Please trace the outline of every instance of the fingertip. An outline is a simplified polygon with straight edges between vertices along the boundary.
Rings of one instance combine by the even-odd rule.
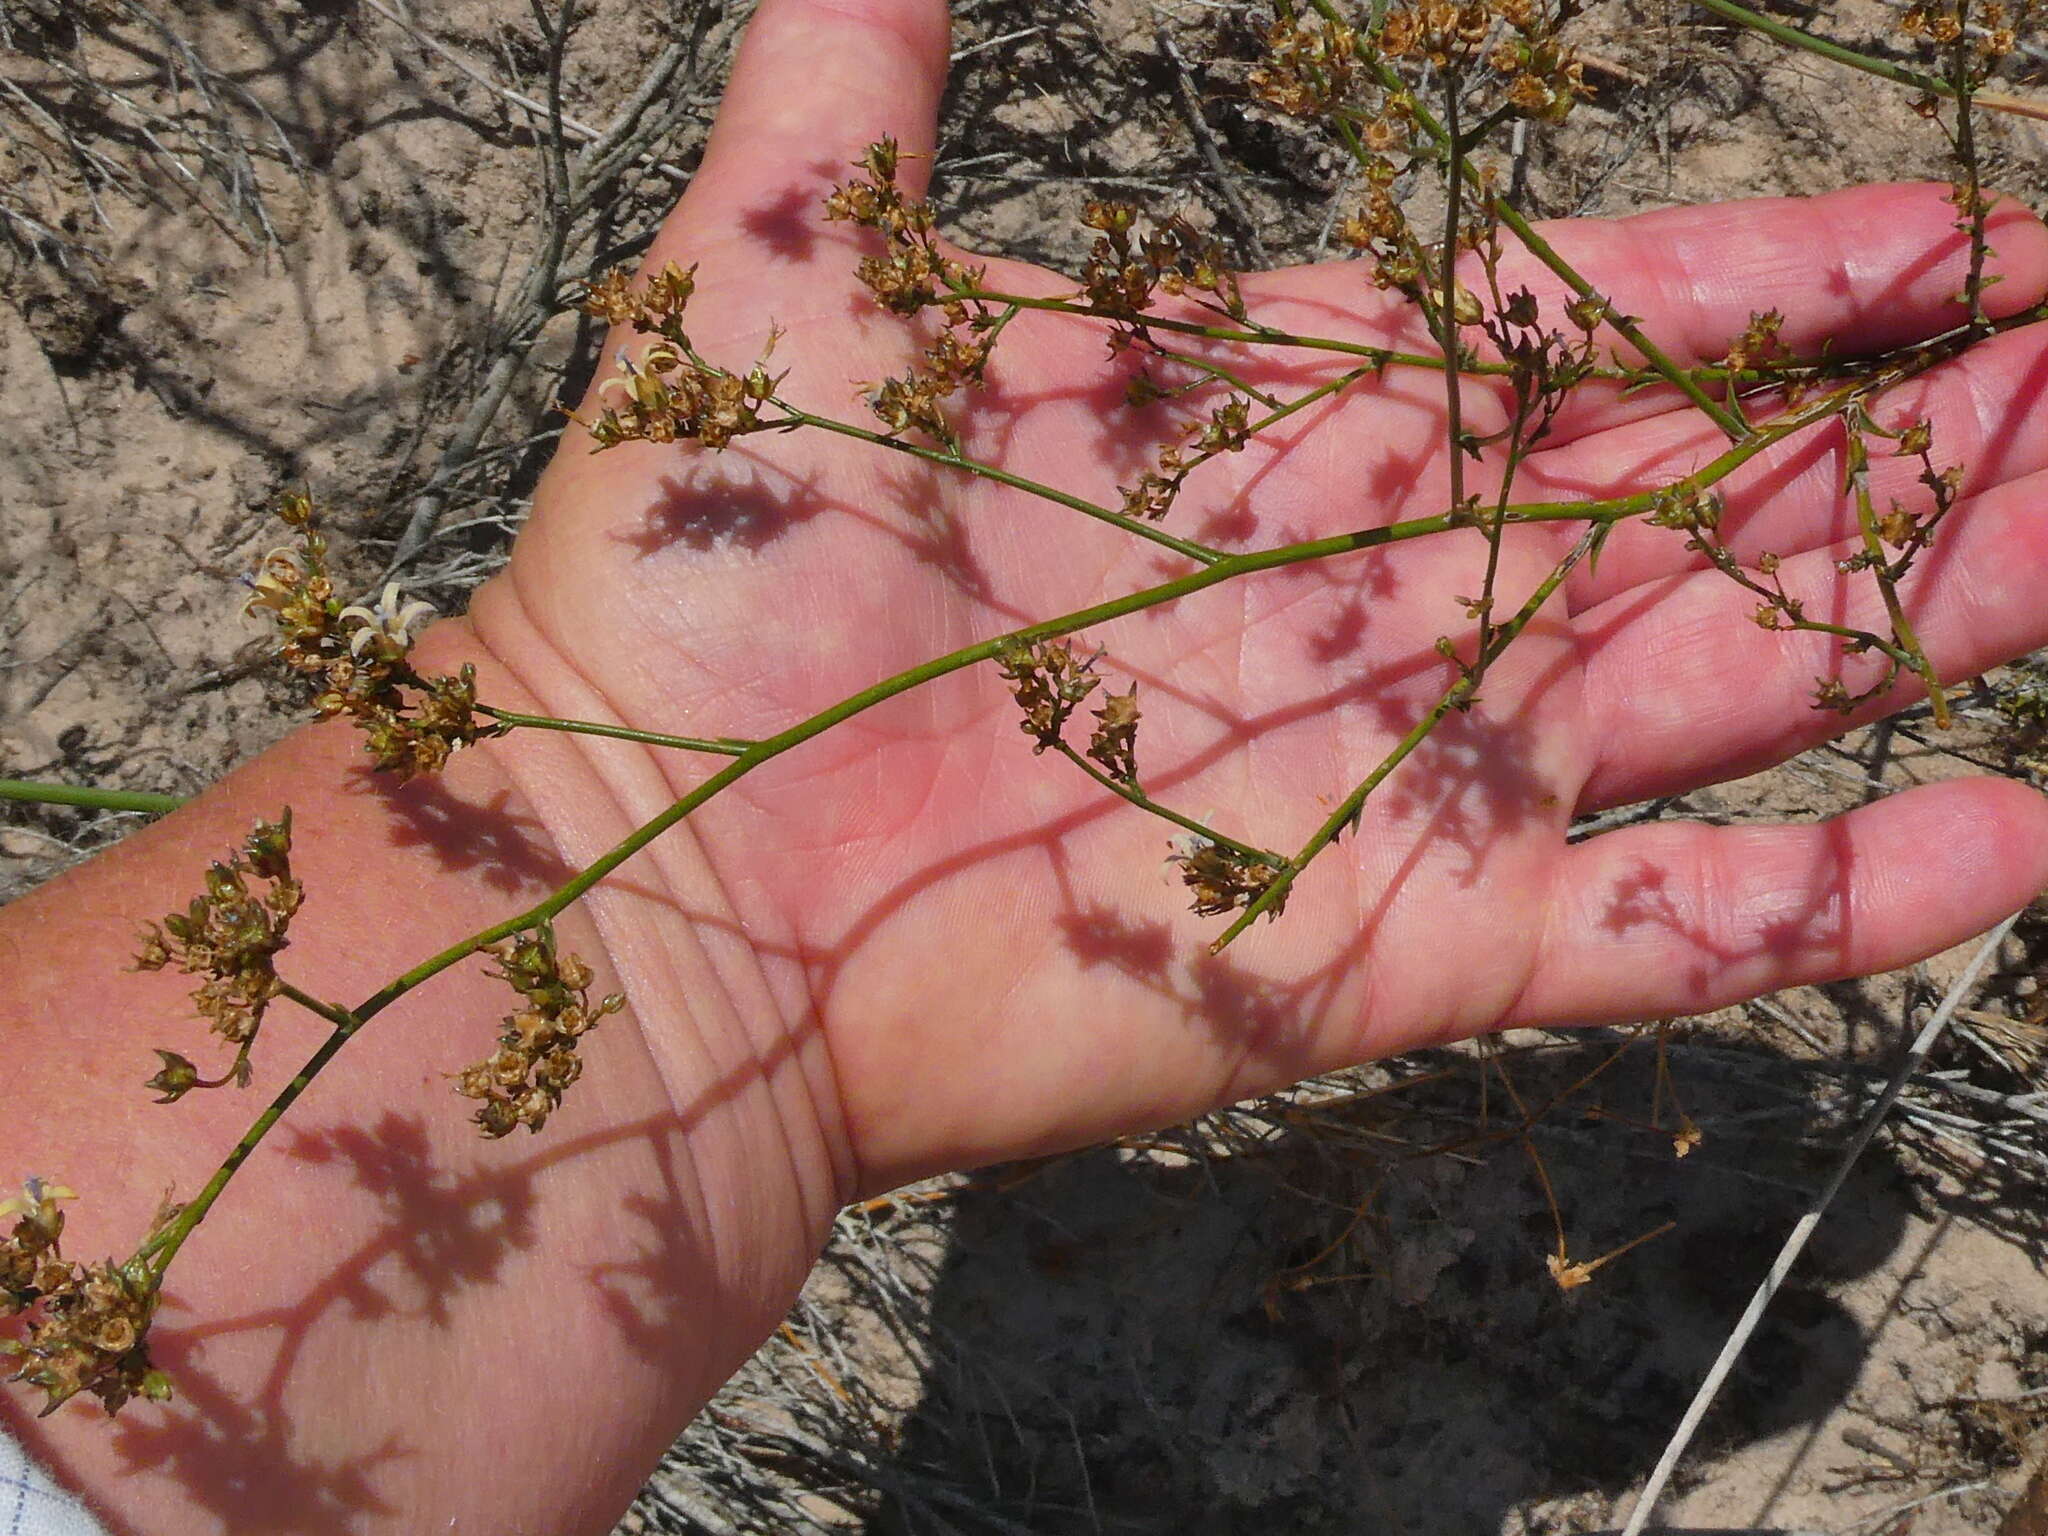
[[[1954,794],[1969,796],[1973,803],[1956,818],[1957,877],[1978,880],[1987,912],[1997,917],[2037,898],[2048,888],[2048,795],[2031,785],[2002,777],[1983,777],[1947,786]]]
[[[1813,229],[1835,253],[1822,277],[1842,289],[1845,313],[1827,318],[1850,331],[1866,350],[1910,344],[1968,319],[1965,293],[1972,261],[1968,221],[1960,218],[1952,185],[1921,181],[1845,188],[1809,199]],[[2034,305],[2048,294],[2048,230],[2023,202],[1992,192],[1986,217],[1983,301],[1986,314],[1999,319]]]
[[[908,156],[901,179],[914,196],[921,193],[936,132],[936,116],[948,69],[950,26],[946,0],[764,0],[744,36],[702,165],[684,202],[692,218],[728,218],[736,207],[841,175],[866,145],[884,137],[894,137]]]
[[[1984,292],[1985,311],[1993,318],[2004,318],[2031,307],[2048,297],[2048,228],[2032,208],[2018,198],[1993,191],[1986,233],[1992,248],[1987,269],[1999,280]]]
[[[1551,894],[1545,942],[1507,1022],[1549,1026],[1700,1013],[1786,986],[1873,974],[1918,961],[1984,931],[2040,894],[2048,879],[2048,797],[2024,785],[1995,777],[1918,786],[1814,825],[1713,827],[1689,822],[1658,822],[1594,838],[1569,850]]]

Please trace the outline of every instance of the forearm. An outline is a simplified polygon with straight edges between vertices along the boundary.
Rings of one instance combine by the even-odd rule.
[[[586,1071],[541,1136],[481,1141],[447,1075],[487,1056],[518,997],[471,958],[398,1001],[347,1044],[255,1154],[169,1270],[152,1350],[179,1390],[169,1407],[131,1404],[116,1427],[81,1403],[36,1422],[31,1398],[11,1388],[0,1414],[122,1527],[154,1533],[283,1528],[317,1508],[347,1529],[604,1531],[674,1432],[782,1311],[840,1189],[815,1105],[821,1049],[783,1030],[770,1000],[751,991],[736,936],[719,930],[716,887],[683,838],[652,851],[556,924],[561,945],[597,968],[592,994],[624,989],[632,1004],[585,1039]],[[295,813],[293,864],[307,891],[277,971],[296,988],[348,1008],[424,957],[534,904],[640,817],[658,779],[637,748],[539,734],[460,752],[443,775],[399,790],[369,775],[352,732],[335,725],[299,732],[178,814],[0,913],[0,964],[12,982],[0,1029],[10,1073],[0,1131],[0,1177],[43,1176],[73,1187],[65,1252],[83,1261],[131,1253],[163,1198],[189,1199],[270,1098],[328,1035],[329,1025],[283,1000],[273,1004],[254,1053],[255,1081],[155,1106],[142,1086],[162,1045],[212,1071],[230,1052],[191,1011],[188,978],[130,971],[140,925],[186,905],[210,863],[288,803]],[[423,671],[478,660],[486,700],[520,709],[561,707],[533,695],[451,623],[421,643]]]

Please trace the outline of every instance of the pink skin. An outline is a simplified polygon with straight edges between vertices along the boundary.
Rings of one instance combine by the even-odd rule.
[[[1899,795],[1821,826],[1730,830],[1658,825],[1566,846],[1572,815],[1761,767],[1840,727],[1808,705],[1830,647],[1755,629],[1749,599],[1661,530],[1628,528],[1491,673],[1478,708],[1448,721],[1299,883],[1286,916],[1206,959],[1220,922],[1186,914],[1164,827],[1031,749],[994,669],[977,667],[890,702],[759,770],[625,870],[562,930],[633,1003],[590,1044],[591,1070],[542,1139],[478,1147],[439,1074],[482,1054],[506,996],[466,967],[395,1008],[339,1060],[178,1261],[161,1346],[187,1397],[105,1428],[82,1409],[14,1425],[130,1529],[604,1530],[664,1442],[782,1312],[838,1201],[929,1171],[1076,1146],[1373,1056],[1496,1028],[1693,1012],[1778,986],[1901,965],[1983,929],[2048,882],[2048,805],[2008,781],[1966,781]],[[945,649],[1181,573],[1186,562],[1060,507],[809,432],[729,449],[564,447],[506,574],[422,645],[430,666],[477,659],[489,701],[700,735],[763,735]],[[28,1115],[0,1116],[0,1164],[73,1183],[78,1255],[124,1248],[166,1181],[190,1191],[250,1113],[227,1093],[165,1111],[141,1103],[148,1044],[192,1042],[174,979],[115,975],[137,919],[168,909],[251,817],[293,800],[311,901],[287,973],[345,1002],[445,942],[518,909],[720,764],[613,743],[537,737],[468,752],[440,785],[365,794],[337,731],[299,735],[188,811],[0,917],[0,961],[29,980],[0,1027],[19,1047]],[[1110,678],[1140,680],[1139,765],[1153,794],[1262,846],[1293,850],[1446,684],[1435,637],[1466,628],[1451,594],[1476,591],[1484,548],[1474,532],[1250,579],[1092,631]],[[705,355],[744,366],[778,321],[789,399],[856,421],[855,383],[903,370],[912,345],[849,276],[871,236],[819,219],[818,199],[877,136],[926,152],[947,49],[939,0],[768,0],[751,29],[705,165],[649,258],[699,264],[689,330]],[[1950,326],[1966,254],[1940,187],[1896,186],[1553,228],[1555,244],[1683,363],[1717,356],[1757,309],[1782,308],[1791,345],[1888,346]],[[1968,498],[1908,593],[1925,644],[1952,678],[2048,642],[2041,531],[2043,332],[2028,328],[1916,383],[1895,409],[1936,418],[1938,454],[1970,461]],[[1331,533],[1443,510],[1442,378],[1398,369],[1202,472],[1167,526],[1228,549]],[[1129,416],[1096,327],[1028,314],[1009,329],[969,429],[969,450],[1099,501],[1146,464],[1177,412]],[[1727,538],[1744,555],[1773,549],[1812,610],[1876,625],[1873,596],[1831,568],[1853,524],[1837,494],[1840,442],[1815,433],[1731,481]],[[1517,484],[1527,499],[1637,490],[1701,463],[1721,439],[1670,395],[1580,401]],[[1273,324],[1414,347],[1414,318],[1338,265],[1261,275],[1246,297]],[[1995,219],[2000,314],[2048,292],[2048,231],[2009,205]],[[1512,608],[1571,542],[1568,529],[1524,529],[1507,541],[1500,587]],[[1283,391],[1330,376],[1327,356],[1264,354],[1243,364]],[[317,1033],[281,1020],[261,1086],[280,1083]],[[992,261],[991,286],[1056,293],[1052,274]],[[119,1037],[79,1068],[78,1019]],[[1472,384],[1467,419],[1497,418],[1498,401]]]

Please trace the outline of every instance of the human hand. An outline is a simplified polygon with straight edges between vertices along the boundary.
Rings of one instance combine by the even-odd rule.
[[[2033,792],[1999,780],[1913,790],[1818,828],[1643,827],[1568,846],[1572,815],[1762,767],[1841,726],[1809,705],[1815,676],[1869,677],[1830,637],[1762,633],[1746,594],[1664,529],[1625,524],[1367,805],[1363,822],[1303,873],[1286,914],[1211,958],[1218,921],[1187,916],[1162,825],[1031,746],[993,666],[960,669],[888,700],[754,769],[560,917],[562,937],[632,1004],[592,1039],[588,1076],[542,1141],[479,1145],[442,1075],[481,1054],[507,999],[482,965],[451,967],[380,1016],[294,1107],[283,1158],[265,1149],[178,1263],[162,1357],[181,1395],[114,1439],[76,1412],[8,1423],[138,1529],[280,1528],[313,1509],[339,1527],[604,1529],[678,1426],[781,1315],[839,1199],[930,1170],[1076,1145],[1371,1056],[1512,1024],[1560,1024],[1698,1010],[1768,987],[1896,965],[1986,926],[2048,880],[2048,814]],[[1162,581],[1188,561],[1037,498],[810,429],[727,449],[564,446],[506,574],[414,652],[426,670],[476,660],[488,703],[703,736],[767,736],[934,655]],[[358,746],[332,725],[288,738],[200,801],[7,912],[14,1097],[32,1112],[0,1117],[0,1155],[79,1184],[78,1251],[107,1253],[145,1229],[166,1186],[190,1194],[248,1127],[249,1104],[226,1092],[164,1110],[136,1104],[150,1046],[192,1024],[183,981],[125,974],[136,920],[188,901],[196,863],[290,800],[312,903],[288,954],[292,981],[320,999],[373,998],[402,966],[508,918],[704,780],[707,759],[537,732],[463,751],[436,782],[371,795],[344,778]],[[1145,789],[1237,838],[1292,853],[1455,679],[1435,640],[1467,636],[1485,539],[1461,530],[1238,579],[1087,631],[1113,687],[1140,680]],[[819,219],[821,195],[881,135],[926,150],[946,52],[937,0],[766,0],[696,184],[649,258],[699,264],[690,333],[704,354],[744,369],[779,321],[788,399],[859,421],[852,385],[903,371],[916,346],[852,280],[869,235]],[[1793,348],[1884,349],[1954,325],[1966,253],[1941,187],[1896,187],[1552,229],[1554,241],[1683,363],[1719,355],[1756,310],[1779,308]],[[1968,465],[1963,500],[1905,589],[1925,647],[1952,678],[2040,644],[2041,326],[1991,339],[1890,395],[1881,410],[1935,419],[1943,461]],[[1164,527],[1234,551],[1441,514],[1451,500],[1442,375],[1398,367],[1202,469]],[[1129,413],[1099,326],[1021,314],[961,424],[975,456],[1102,501],[1146,467],[1177,412]],[[1779,552],[1786,586],[1831,623],[1876,627],[1875,594],[1832,564],[1854,530],[1833,429],[1808,432],[1727,479],[1726,542],[1744,560]],[[1668,484],[1720,450],[1715,428],[1667,394],[1591,385],[1517,474],[1517,500],[1578,499]],[[1424,351],[1424,328],[1346,264],[1247,279],[1257,319]],[[1999,209],[1994,312],[2016,314],[2048,292],[2048,239],[2026,215]],[[1503,538],[1500,592],[1515,603],[1565,555],[1571,532],[1522,525]],[[268,1026],[257,1084],[276,1091],[313,1045],[293,1017]],[[1264,353],[1241,365],[1266,389],[1290,396],[1343,366]],[[1052,274],[993,262],[992,287],[1064,292]],[[1911,496],[1912,460],[1873,460],[1876,497]],[[1464,403],[1483,431],[1500,401],[1475,382]],[[1555,308],[1556,285],[1522,261],[1511,270]]]
[[[1912,791],[1820,826],[1728,829],[1663,823],[1566,845],[1572,816],[1764,767],[1843,728],[1813,705],[1813,682],[1843,666],[1829,637],[1761,632],[1748,595],[1664,529],[1626,524],[1488,675],[1477,706],[1450,717],[1367,805],[1362,824],[1301,876],[1285,917],[1209,957],[1218,923],[1184,914],[1164,828],[1050,756],[1034,760],[1002,680],[985,665],[929,682],[762,766],[690,818],[696,858],[674,857],[670,940],[621,967],[658,1056],[700,1053],[708,994],[731,1046],[772,1074],[792,1059],[842,1193],[1164,1122],[1348,1062],[1490,1030],[1695,1012],[1780,986],[1898,966],[1985,927],[2048,881],[2048,806],[2020,785],[1979,780]],[[594,456],[573,432],[542,485],[509,572],[475,603],[477,634],[549,707],[695,735],[764,736],[930,657],[1190,570],[1161,549],[1018,492],[814,431],[743,439],[722,452],[635,443]],[[1087,632],[1109,679],[1140,682],[1145,789],[1254,845],[1293,851],[1455,678],[1434,643],[1470,630],[1453,594],[1477,591],[1486,544],[1477,530],[1240,580]],[[689,332],[700,353],[743,372],[778,323],[784,399],[851,420],[856,382],[903,372],[918,342],[853,279],[871,236],[822,219],[821,199],[872,139],[928,154],[947,41],[936,0],[769,0],[752,27],[702,171],[647,258],[698,266]],[[1684,365],[1719,357],[1756,311],[1780,309],[1793,350],[1878,351],[1953,327],[1967,252],[1942,186],[1897,186],[1551,228],[1553,242]],[[1895,392],[1886,409],[1934,419],[1943,459],[1968,464],[1964,503],[1906,592],[1928,653],[1956,678],[2048,641],[2039,603],[2042,328],[2017,329]],[[1450,502],[1441,376],[1398,368],[1204,468],[1167,526],[1233,551],[1441,513]],[[959,419],[969,454],[1112,506],[1169,430],[1170,407],[1132,413],[1098,325],[1025,312]],[[1832,565],[1855,545],[1837,430],[1810,431],[1725,481],[1729,548],[1781,554],[1786,587],[1835,624],[1881,624],[1876,593]],[[1516,500],[1576,500],[1668,484],[1726,445],[1675,393],[1585,390],[1520,472]],[[1414,310],[1342,263],[1247,278],[1244,298],[1263,323],[1427,350]],[[2015,314],[2048,292],[2048,236],[2007,205],[1994,214],[1995,313]],[[641,822],[709,771],[698,758],[607,771],[611,812],[564,802],[549,819]],[[1518,602],[1571,546],[1571,526],[1509,529],[1499,589]],[[1283,397],[1333,375],[1337,363],[1215,350]],[[1052,273],[994,261],[986,286],[1034,295],[1072,291]],[[1529,259],[1510,256],[1502,287],[1526,281],[1553,309],[1560,287]],[[1874,464],[1878,500],[1910,491],[1912,460]],[[1501,403],[1473,386],[1466,409],[1490,425]]]

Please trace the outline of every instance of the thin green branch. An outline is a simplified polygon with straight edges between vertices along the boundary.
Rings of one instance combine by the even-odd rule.
[[[1986,286],[1985,267],[1990,252],[1987,239],[1988,201],[1983,194],[1980,158],[1976,147],[1974,102],[1976,81],[1971,68],[1972,45],[1968,35],[1968,0],[1960,0],[1958,11],[1959,33],[1949,51],[1950,81],[1955,103],[1956,123],[1951,142],[1962,172],[1954,189],[1965,211],[1970,246],[1968,271],[1962,296],[1968,306],[1970,325],[1982,331],[1988,320],[1983,303],[1983,291]]]
[[[601,723],[532,715],[478,704],[476,712],[512,728],[545,730],[621,739],[658,747],[735,757],[740,756],[755,743],[737,738],[699,738],[676,736]]]
[[[930,448],[850,423],[806,412],[776,397],[770,401],[786,414],[786,424],[813,427],[944,466],[1036,495],[1169,549],[1201,564],[1210,565],[1225,558],[1222,552],[1176,536],[1110,508],[947,449]]]
[[[1910,667],[1927,687],[1933,723],[1943,730],[1953,723],[1946,692],[1900,600],[1897,583],[1883,545],[1870,487],[1867,451],[1860,436],[1852,431],[1849,477],[1867,560],[1880,592],[1902,656],[1894,656],[1895,663]]]
[[[1377,368],[1406,367],[1439,370],[1447,366],[1443,358],[1332,338],[1306,335],[1263,326],[1225,326],[1178,320],[1146,313],[1133,318],[1109,314],[1088,303],[1067,299],[1041,298],[970,288],[950,296],[1084,318],[1115,322],[1229,343],[1265,345],[1324,351],[1370,359]],[[1507,365],[1478,363],[1467,372],[1503,374],[1509,371]]]
[[[1330,816],[1272,880],[1209,947],[1217,955],[1258,918],[1281,902],[1297,876],[1348,826],[1355,826],[1369,796],[1433,731],[1451,709],[1469,708],[1474,701],[1472,678],[1517,639],[1584,556],[1597,550],[1612,528],[1611,522],[1592,525],[1538,586],[1510,621],[1496,629],[1493,641],[1440,697]]]
[[[1229,387],[1270,409],[1277,409],[1284,404],[1281,398],[1259,388],[1225,365],[1214,363],[1188,353],[1176,352],[1161,345],[1154,340],[1150,347],[1150,355],[1185,366]],[[1200,384],[1188,384],[1175,393],[1198,389]]]
[[[237,1172],[265,1136],[339,1050],[366,1020],[281,982],[281,994],[336,1025],[329,1036],[244,1133],[195,1198],[178,1209],[176,1216],[150,1235],[129,1262],[146,1263],[159,1279],[189,1236],[195,1231]]]
[[[1054,743],[1055,749],[1103,788],[1136,807],[1252,861],[1270,866],[1284,866],[1285,860],[1282,856],[1236,840],[1191,817],[1182,814],[1154,800],[1137,785],[1113,778],[1063,740]]]
[[[244,1134],[194,1202],[137,1252],[158,1274],[270,1129],[347,1041],[376,1015],[428,980],[500,940],[548,922],[671,828],[756,768],[877,705],[944,676],[1015,650],[1162,605],[1244,576],[1355,552],[1381,548],[1471,525],[1469,513],[1459,510],[1236,555],[1221,555],[1180,577],[962,647],[875,683],[771,737],[754,742],[728,764],[632,833],[539,902],[424,959],[348,1012],[291,991],[286,994],[336,1024],[333,1032]],[[1498,631],[1493,656],[1512,641],[1582,555],[1595,552],[1614,523],[1659,506],[1676,493],[1705,489],[1774,443],[1841,410],[1847,403],[1909,378],[1947,356],[1946,348],[1921,347],[1913,357],[1776,420],[1671,487],[1603,500],[1504,507],[1500,519],[1531,524],[1575,520],[1593,524],[1511,624]],[[1428,732],[1420,722],[1410,741],[1364,785],[1212,948],[1219,950],[1273,902],[1304,866],[1362,806],[1366,795]],[[1471,678],[1463,675],[1432,714],[1470,701]],[[1293,411],[1370,370],[1353,370],[1290,405]],[[855,434],[949,464],[951,457],[850,429]],[[1269,856],[1246,845],[1234,845],[1264,862]],[[1196,826],[1197,835],[1220,841],[1209,829]]]
[[[1782,44],[1929,94],[1952,97],[1954,89],[1945,81],[1831,41],[1790,24],[1762,14],[1730,0],[1694,0],[1702,8],[1738,26],[1765,35]]]
[[[1452,171],[1443,178],[1445,194],[1444,232],[1434,316],[1440,349],[1450,364],[1443,371],[1446,412],[1446,434],[1451,503],[1455,508],[1465,505],[1465,448],[1463,427],[1460,366],[1464,358],[1457,311],[1459,235],[1459,217],[1464,199],[1456,168],[1463,164],[1464,147],[1458,128],[1459,76],[1454,68],[1445,75],[1446,123],[1445,147]]]
[[[126,791],[0,778],[0,800],[71,806],[102,810],[135,812],[158,815],[167,813],[185,803],[185,797],[136,791]]]
[[[1682,393],[1732,441],[1741,441],[1746,433],[1745,424],[1720,403],[1707,394],[1691,372],[1681,368],[1639,328],[1634,318],[1621,313],[1561,256],[1520,213],[1499,196],[1489,196],[1489,207],[1535,257],[1571,288],[1580,300],[1599,304],[1603,320],[1644,358],[1647,364]],[[1475,186],[1484,187],[1475,170],[1461,158],[1460,165]],[[1428,114],[1418,107],[1418,121],[1427,121]]]
[[[353,1028],[359,1026],[360,1020],[345,1009],[326,1002],[279,978],[279,994],[311,1012],[337,1028]]]
[[[1402,367],[1439,371],[1447,367],[1445,358],[1264,327],[1250,329],[1174,320],[1148,314],[1131,321],[1074,300],[1042,298],[971,288],[948,296],[1094,320],[1141,325],[1144,329],[1203,337],[1224,343],[1271,346],[1321,351],[1369,359],[1375,371]],[[1733,371],[1720,364],[1705,364],[1680,371],[1703,385],[1730,381],[1757,386],[1780,384],[1789,376],[1806,370],[1824,370],[1832,364],[1830,359],[1790,359],[1774,364]],[[1469,377],[1506,377],[1512,375],[1514,364],[1465,358],[1460,371]],[[1642,370],[1603,365],[1589,369],[1585,377],[1626,384],[1641,384]]]
[[[1368,366],[1350,370],[1334,377],[1294,398],[1276,405],[1268,414],[1248,423],[1242,432],[1245,439],[1256,437],[1276,424],[1321,401],[1333,397],[1360,380],[1378,374],[1378,368]],[[1170,479],[1175,495],[1191,474],[1227,450],[1204,446],[1185,460]]]
[[[1768,36],[1779,43],[1934,96],[1959,99],[1954,83],[1830,41],[1729,0],[1695,0],[1696,4],[1730,22]],[[1969,93],[1977,105],[2008,114],[2048,121],[2048,103],[1999,93],[1979,91],[1972,87]]]

